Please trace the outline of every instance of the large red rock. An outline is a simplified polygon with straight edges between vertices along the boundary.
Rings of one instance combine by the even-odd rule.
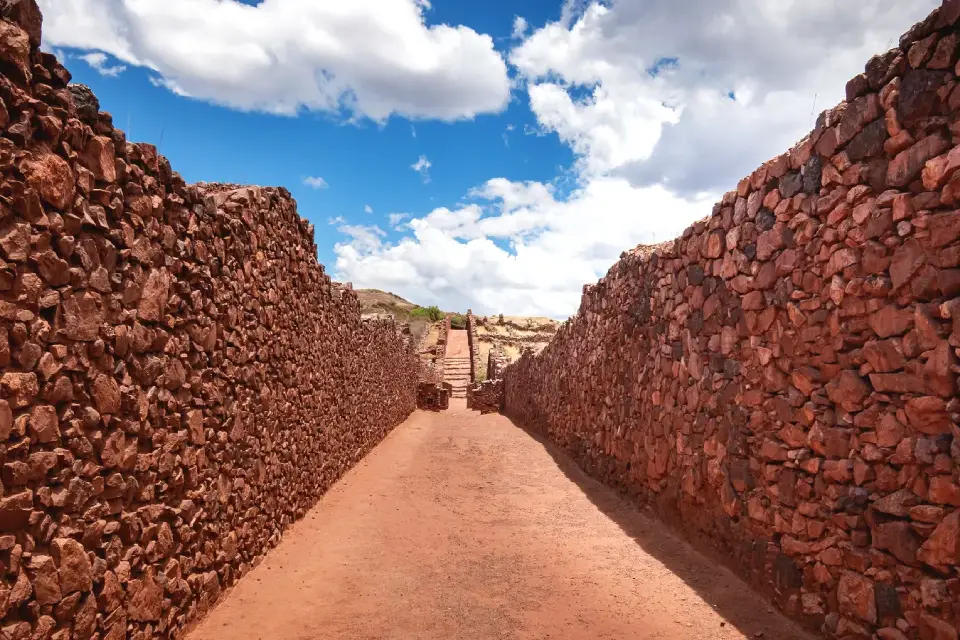
[[[893,305],[888,305],[869,316],[869,325],[878,336],[882,338],[887,338],[905,333],[911,326],[913,321],[913,314],[911,310],[907,309],[900,309]]]
[[[33,492],[28,490],[17,493],[8,495],[0,498],[0,532],[19,532],[26,526],[29,520],[33,504]]]
[[[131,620],[146,622],[159,620],[163,611],[163,589],[156,581],[152,572],[148,572],[143,578],[130,581],[127,590],[128,594],[127,613]]]
[[[911,427],[919,432],[931,435],[937,435],[950,433],[952,422],[947,411],[946,403],[940,398],[929,396],[908,399],[905,409]]]
[[[921,140],[897,155],[889,164],[886,177],[887,184],[896,187],[904,187],[920,176],[921,172],[927,161],[935,157],[950,147],[948,142],[938,135],[931,135]]]
[[[34,593],[37,602],[42,605],[55,604],[61,600],[62,594],[59,584],[57,570],[53,558],[47,555],[35,554],[31,557],[27,566],[27,570],[33,583]]]
[[[60,538],[53,541],[51,549],[53,557],[58,569],[59,585],[64,596],[75,592],[88,592],[92,590],[93,580],[93,572],[92,565],[85,549],[78,541],[68,538]]]
[[[98,294],[87,292],[74,294],[64,300],[57,314],[57,326],[62,329],[68,339],[80,341],[93,341],[97,339],[104,320],[101,298]]]
[[[890,372],[900,370],[905,366],[906,362],[901,344],[899,340],[886,340],[878,341],[874,340],[869,342],[865,345],[863,350],[864,356],[870,364],[874,371],[879,372]]]
[[[31,436],[35,438],[38,442],[47,443],[55,441],[59,439],[59,421],[55,407],[48,405],[36,405],[31,411],[29,423]]]
[[[117,177],[115,166],[115,151],[113,141],[105,136],[93,136],[89,141],[79,157],[80,163],[89,170],[98,181],[112,183],[116,181]]]
[[[6,442],[11,434],[13,428],[14,420],[13,414],[9,403],[5,400],[0,400],[0,442]]]
[[[915,275],[927,261],[928,257],[927,252],[919,241],[912,239],[906,242],[895,251],[889,270],[894,289],[898,289],[908,283],[911,277]]]
[[[110,376],[101,374],[94,379],[91,390],[91,394],[97,411],[103,414],[114,414],[119,412],[121,408],[121,400],[119,384]]]
[[[853,618],[874,624],[877,620],[877,614],[873,581],[853,571],[843,571],[840,576],[837,592],[837,596],[840,612]]]
[[[30,254],[30,248],[31,228],[29,224],[12,221],[0,228],[0,249],[6,259],[16,262],[24,262]]]
[[[956,626],[945,620],[933,615],[922,613],[919,619],[919,634],[920,640],[958,640],[958,631]]]
[[[25,31],[15,24],[5,21],[0,21],[0,60],[18,70],[22,77],[29,79],[31,75],[30,70],[30,37]]]
[[[945,517],[922,546],[918,554],[918,558],[927,564],[936,567],[946,567],[960,564],[960,509]]]
[[[157,270],[152,270],[149,274],[145,283],[138,308],[138,319],[147,322],[158,322],[163,318],[167,301],[170,283],[169,275],[165,271]]]
[[[43,201],[58,210],[65,211],[72,205],[75,192],[75,179],[69,164],[58,155],[48,152],[36,152],[28,157],[23,163],[21,169],[29,185],[37,191]]]

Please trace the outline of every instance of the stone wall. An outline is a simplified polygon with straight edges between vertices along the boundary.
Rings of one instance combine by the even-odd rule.
[[[0,636],[7,638],[143,638],[172,636],[203,613],[278,540],[286,527],[308,510],[325,490],[415,408],[418,363],[409,338],[388,321],[362,322],[356,294],[333,283],[317,262],[312,227],[299,217],[285,189],[185,184],[151,145],[129,144],[86,87],[67,87],[70,76],[53,56],[39,52],[40,14],[32,0],[0,2],[0,248]]]
[[[476,324],[476,317],[472,314],[472,310],[468,310],[466,318],[467,322],[468,340],[470,351],[470,384],[477,383],[478,374],[479,356],[479,342],[477,337]]]
[[[484,414],[501,411],[503,402],[503,379],[489,380],[473,384],[467,387],[467,397],[466,395],[467,408],[479,411]]]
[[[417,399],[417,408],[430,411],[442,411],[449,408],[449,400],[452,393],[452,386],[448,383],[439,382],[421,381],[418,386]]]
[[[631,250],[596,285],[585,288],[580,310],[538,357],[528,353],[505,372],[505,412],[568,450],[590,473],[655,507],[664,518],[722,556],[789,614],[838,637],[956,639],[960,623],[960,402],[957,383],[960,324],[960,88],[957,65],[959,2],[951,0],[903,36],[898,48],[870,60],[864,72],[847,85],[847,102],[821,115],[814,131],[787,153],[763,165],[674,242]]]
[[[450,317],[446,316],[440,323],[439,334],[437,346],[437,354],[432,372],[432,376],[436,378],[437,384],[442,383],[444,376],[446,349],[449,339],[449,335],[451,328]]]
[[[509,363],[509,359],[507,355],[501,347],[498,345],[491,348],[488,354],[487,369],[487,380],[494,380],[502,378],[504,369]]]

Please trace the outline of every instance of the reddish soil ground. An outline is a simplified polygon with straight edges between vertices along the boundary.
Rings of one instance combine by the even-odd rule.
[[[573,464],[501,416],[468,412],[461,402],[442,414],[416,412],[327,494],[191,634],[191,639],[605,639],[808,638],[728,571],[713,564],[661,525],[576,469]]]
[[[470,354],[468,334],[467,330],[451,330],[448,335],[448,341],[445,353],[447,358],[456,357],[468,357],[469,359]]]

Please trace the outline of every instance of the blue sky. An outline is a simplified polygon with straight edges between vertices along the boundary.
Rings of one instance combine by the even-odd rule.
[[[690,223],[709,214],[713,203],[758,165],[790,148],[810,130],[815,112],[842,101],[847,80],[937,5],[939,0],[815,0],[671,0],[519,0],[475,4],[458,0],[135,0],[37,0],[44,13],[44,48],[61,53],[76,82],[88,84],[130,139],[156,143],[186,180],[286,186],[298,200],[300,214],[315,223],[318,256],[334,277],[360,286],[387,289],[423,305],[438,304],[445,309],[565,318],[577,310],[583,285],[602,276],[623,250],[676,237]]]
[[[155,73],[133,66],[115,76],[103,75],[79,58],[87,51],[59,46],[67,56],[66,64],[76,81],[91,86],[101,103],[101,109],[112,113],[115,125],[127,131],[131,140],[154,143],[188,182],[207,181],[287,187],[295,196],[300,214],[315,223],[319,260],[330,268],[335,264],[334,246],[343,236],[328,220],[340,217],[350,224],[377,224],[393,238],[398,237],[386,218],[391,213],[422,214],[442,205],[455,206],[472,189],[494,175],[506,175],[514,179],[549,182],[561,175],[573,162],[573,152],[554,135],[532,135],[538,124],[521,92],[514,93],[505,112],[454,122],[393,117],[383,123],[370,121],[348,122],[329,114],[305,112],[295,117],[232,110],[198,100],[183,98],[150,82]],[[461,2],[436,2],[425,15],[427,24],[465,24],[494,37],[495,46],[505,52],[516,43],[511,37],[515,15],[523,14],[536,24],[560,17],[560,5],[554,1],[530,0],[510,3],[491,3],[487,8]],[[429,183],[410,168],[423,154],[430,160]],[[322,177],[328,187],[319,189],[303,184],[307,177]]]

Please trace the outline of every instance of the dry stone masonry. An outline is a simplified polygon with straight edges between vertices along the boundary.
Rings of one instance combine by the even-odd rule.
[[[957,382],[960,327],[960,98],[958,56],[960,1],[950,0],[901,38],[899,47],[873,58],[847,86],[847,101],[820,116],[814,131],[794,148],[760,167],[717,204],[712,215],[667,244],[630,250],[595,286],[586,287],[579,312],[539,355],[526,354],[505,372],[505,411],[567,449],[594,475],[656,507],[665,519],[728,558],[754,586],[765,591],[785,610],[833,638],[956,640],[960,629],[960,401]]]
[[[487,369],[486,370],[488,379],[493,380],[502,378],[503,372],[505,368],[509,363],[509,358],[500,346],[494,346],[488,353]]]
[[[496,379],[476,383],[468,387],[466,398],[467,408],[477,410],[484,414],[498,412],[502,410],[503,392],[503,379]]]
[[[478,373],[480,356],[479,353],[479,341],[477,335],[477,321],[471,310],[468,310],[466,317],[468,342],[470,354],[470,383],[472,384],[478,381]]]
[[[453,391],[452,387],[449,383],[421,381],[418,386],[417,399],[417,408],[430,411],[443,411],[449,408],[449,401]]]
[[[186,185],[153,146],[128,142],[86,87],[68,86],[70,75],[52,55],[39,52],[41,16],[33,0],[0,1],[0,454],[0,633],[3,639],[170,637],[211,608],[223,590],[247,572],[328,487],[414,409],[419,366],[409,338],[388,321],[362,322],[356,294],[332,282],[317,261],[312,231],[285,190],[224,185]]]

